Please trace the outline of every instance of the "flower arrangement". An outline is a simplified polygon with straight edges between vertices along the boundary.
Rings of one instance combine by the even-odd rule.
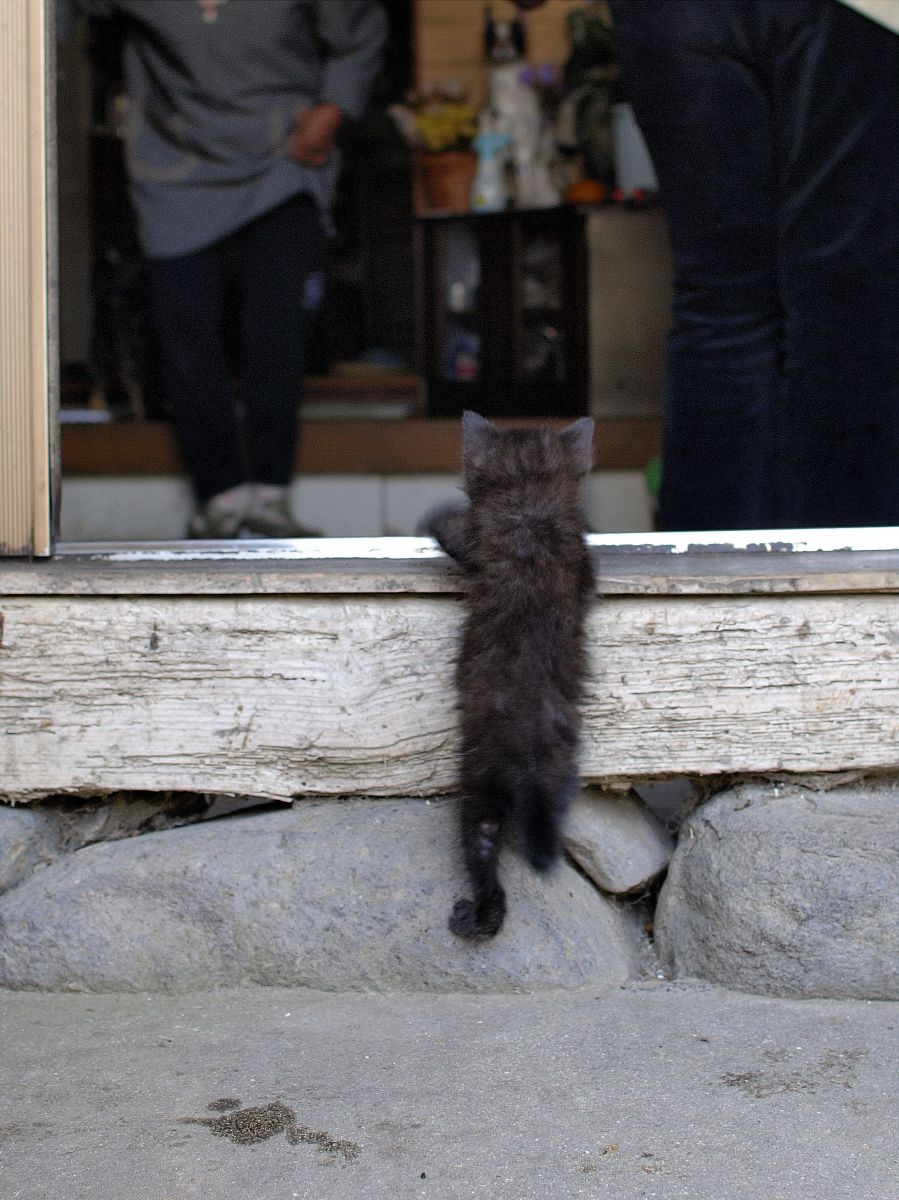
[[[430,152],[469,150],[477,131],[477,110],[466,101],[464,89],[454,81],[450,80],[442,83],[425,86],[409,93],[404,104],[392,105],[389,111],[406,140],[415,148]]]

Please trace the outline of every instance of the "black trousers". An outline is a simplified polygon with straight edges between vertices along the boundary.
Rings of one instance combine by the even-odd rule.
[[[245,480],[286,486],[292,475],[298,427],[298,410],[309,333],[322,290],[326,242],[317,207],[309,197],[300,194],[217,243],[190,255],[147,260],[152,309],[159,340],[164,382],[173,411],[178,438],[200,502]]]
[[[835,0],[611,0],[624,81],[654,160],[672,239],[675,289],[665,388],[663,477],[659,522],[669,530],[899,524],[899,37]]]

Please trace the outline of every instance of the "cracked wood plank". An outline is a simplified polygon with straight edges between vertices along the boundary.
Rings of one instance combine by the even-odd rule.
[[[454,789],[456,744],[453,661],[463,609],[462,596],[407,594],[396,596],[250,596],[6,597],[0,601],[5,626],[0,668],[0,798],[16,802],[54,793],[93,794],[122,789],[247,794],[285,799],[300,795],[432,795]],[[894,600],[884,595],[747,597],[619,596],[597,600],[588,622],[591,665],[584,703],[583,775],[588,781],[613,782],[681,775],[890,769],[899,766],[899,637]]]

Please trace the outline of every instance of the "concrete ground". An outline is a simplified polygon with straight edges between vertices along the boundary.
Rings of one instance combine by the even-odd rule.
[[[861,1002],[783,1001],[732,993],[695,983],[644,982],[606,991],[520,995],[335,994],[255,989],[183,996],[1,993],[0,998],[0,1174],[3,1200],[300,1200],[340,1198],[573,1198],[736,1200],[889,1200],[897,1194],[897,1004]]]

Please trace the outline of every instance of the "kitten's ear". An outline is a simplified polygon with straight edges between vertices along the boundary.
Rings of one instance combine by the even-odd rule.
[[[593,465],[593,448],[594,420],[589,417],[582,417],[564,430],[560,436],[565,444],[568,451],[577,470],[582,473],[586,473],[590,471]]]
[[[467,465],[475,465],[480,462],[499,436],[499,430],[483,417],[472,411],[466,409],[463,413],[462,423],[463,427],[463,462]]]

